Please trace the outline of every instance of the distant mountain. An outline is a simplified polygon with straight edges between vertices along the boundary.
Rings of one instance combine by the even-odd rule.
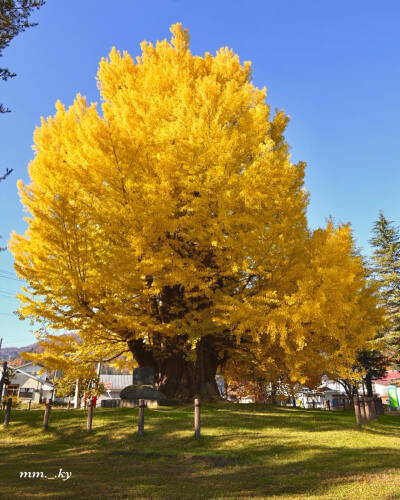
[[[12,347],[4,348],[0,349],[0,362],[5,361],[10,362],[13,367],[18,367],[26,363],[28,361],[21,357],[21,352],[30,352],[43,353],[44,347],[36,343],[22,347]],[[109,365],[108,363],[104,363],[101,367],[101,374],[129,374],[133,371],[128,368],[120,369]],[[124,358],[126,356],[120,356]]]
[[[39,352],[44,349],[37,344],[39,343],[35,343],[30,345],[22,347],[15,347],[1,348],[0,353],[0,360],[5,360],[10,362],[11,361],[19,359],[21,352]]]

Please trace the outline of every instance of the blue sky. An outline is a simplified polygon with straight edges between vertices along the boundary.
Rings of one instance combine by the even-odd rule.
[[[330,214],[338,221],[352,223],[358,244],[368,255],[371,226],[381,208],[388,218],[400,222],[398,195],[400,173],[398,160],[400,100],[400,38],[398,34],[400,19],[399,1],[296,1],[154,0],[150,2],[131,0],[69,0],[65,2],[48,0],[47,4],[32,18],[40,23],[14,39],[0,61],[0,67],[7,67],[19,74],[16,78],[0,84],[0,102],[12,108],[12,113],[0,116],[0,174],[7,166],[15,170],[7,181],[0,184],[0,232],[5,243],[11,231],[23,232],[25,226],[15,184],[19,177],[28,182],[27,165],[32,157],[32,134],[41,117],[53,114],[55,101],[59,99],[68,105],[79,91],[91,101],[98,101],[95,77],[100,58],[108,55],[112,45],[135,56],[140,53],[139,44],[143,39],[151,41],[170,37],[169,26],[180,20],[190,31],[192,52],[200,55],[207,51],[213,53],[222,46],[233,47],[242,60],[252,60],[254,83],[260,87],[267,86],[270,106],[283,109],[292,117],[287,133],[294,161],[302,160],[307,163],[306,186],[310,192],[309,225],[314,228],[323,225]],[[3,346],[21,346],[35,341],[28,321],[20,321],[12,312],[18,305],[12,294],[19,289],[9,252],[1,252],[0,257],[0,337],[4,337]]]

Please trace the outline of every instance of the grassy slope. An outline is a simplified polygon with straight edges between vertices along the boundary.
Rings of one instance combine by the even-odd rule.
[[[152,498],[156,499],[237,498],[318,499],[322,498],[367,500],[400,499],[400,418],[396,416],[382,416],[379,422],[371,422],[360,432],[355,427],[352,412],[329,412],[293,409],[266,409],[260,405],[226,405],[202,407],[202,437],[197,442],[192,436],[193,412],[191,408],[146,410],[146,437],[139,439],[136,434],[137,409],[96,409],[92,434],[88,435],[85,429],[85,410],[52,410],[50,430],[44,435],[41,431],[43,411],[14,410],[9,428],[0,430],[0,498]],[[41,471],[49,475],[57,474],[60,467],[73,474],[69,481],[41,479],[19,479],[19,471]]]

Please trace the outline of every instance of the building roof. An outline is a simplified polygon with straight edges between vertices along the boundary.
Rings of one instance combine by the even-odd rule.
[[[385,375],[385,376],[380,379],[374,381],[375,384],[381,385],[388,386],[392,384],[392,379],[399,379],[400,377],[400,373],[399,371],[391,370],[393,371],[388,371]]]
[[[321,395],[327,393],[343,395],[341,394],[345,393],[341,391],[336,389],[333,389],[327,386],[320,386],[320,387],[314,390],[307,389],[300,391],[300,392],[306,396],[310,396],[311,397],[317,395]]]
[[[51,381],[43,379],[22,370],[18,367],[13,367],[12,365],[8,364],[8,367],[15,371],[20,373],[41,383],[42,385],[47,384],[52,387],[54,387],[54,385]],[[2,372],[2,368],[0,368],[0,375]]]
[[[18,366],[18,368],[22,368],[23,369],[31,366],[34,367],[38,366],[39,367],[43,369],[44,367],[41,363],[37,362],[29,361],[31,362],[28,362]]]
[[[133,382],[133,378],[132,374],[125,375],[119,374],[109,374],[111,375],[104,374],[100,374],[100,382],[104,384],[111,383],[111,391],[120,390],[132,384]]]
[[[30,362],[23,363],[23,364],[18,367],[21,368],[35,364],[32,362],[34,361],[28,361]],[[37,365],[39,365],[39,363],[34,363]]]
[[[53,387],[54,385],[51,381],[47,379],[45,380],[38,377],[22,370],[20,368],[16,368],[15,371],[18,372],[19,372],[28,377],[38,381],[42,384],[47,384]]]
[[[326,393],[331,392],[329,393],[336,394],[340,394],[340,395],[344,394],[344,390],[342,390],[334,389],[328,386],[324,386],[324,387],[319,388],[319,391]]]

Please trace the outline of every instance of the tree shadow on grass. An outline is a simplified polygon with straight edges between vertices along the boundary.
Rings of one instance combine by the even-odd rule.
[[[222,437],[229,437],[229,434],[255,434],[271,430],[281,432],[294,430],[298,432],[321,432],[351,430],[356,430],[354,412],[348,411],[337,413],[314,410],[275,409],[261,413],[254,411],[238,410],[235,406],[229,409],[225,408],[220,409],[203,407],[201,415],[202,425],[205,430],[213,429],[213,434],[218,434]],[[193,411],[169,411],[146,409],[145,414],[145,424],[147,431],[164,436],[171,434],[175,436],[193,429]],[[51,412],[49,432],[62,437],[69,435],[73,437],[86,435],[87,410],[56,410]],[[135,432],[137,423],[137,409],[130,409],[98,409],[94,411],[93,422],[93,433],[107,433],[124,426],[129,427]],[[42,428],[44,411],[22,411],[12,413],[10,429],[27,426],[38,432]],[[374,420],[363,425],[363,431],[377,434],[398,436],[400,428],[400,420],[385,415],[378,421]],[[77,421],[81,424],[77,428]]]
[[[316,433],[321,432],[352,430],[357,430],[354,413],[350,410],[339,412],[329,412],[314,410],[293,410],[287,411],[275,410],[262,414],[254,412],[235,411],[224,409],[220,412],[205,408],[201,414],[202,424],[205,429],[210,428],[218,431],[221,435],[225,435],[227,430],[233,433],[242,433],[244,428],[250,430],[254,435],[257,431],[264,432],[271,428],[279,432],[291,431]],[[378,432],[389,435],[398,436],[400,428],[400,421],[384,416],[378,421],[374,420],[363,425],[363,432]],[[175,431],[178,432],[188,428],[192,422],[192,416],[188,417],[188,421],[181,418],[175,421]],[[148,420],[152,418],[151,410],[147,410],[146,415]]]
[[[354,448],[349,451],[342,448],[309,447],[305,444],[297,447],[283,446],[270,450],[257,451],[257,463],[249,463],[241,459],[245,454],[225,456],[186,454],[174,456],[162,456],[133,449],[117,454],[105,449],[98,449],[85,453],[78,452],[61,455],[48,453],[34,459],[34,470],[52,472],[61,466],[64,471],[71,471],[74,477],[67,484],[52,482],[35,482],[25,483],[31,497],[60,495],[63,491],[67,498],[67,489],[72,498],[105,498],[106,492],[113,498],[129,498],[180,499],[215,498],[253,496],[267,497],[273,495],[284,497],[293,494],[307,494],[329,488],[338,482],[350,484],[358,480],[363,474],[372,471],[376,474],[400,463],[400,452],[391,448]],[[32,470],[32,465],[10,449],[7,463],[14,463],[18,460],[19,470]],[[12,498],[13,478],[7,477],[4,493]],[[251,447],[247,452],[253,455],[254,451]],[[96,491],[92,490],[95,483]]]
[[[86,433],[86,411],[58,410],[51,414],[49,431],[41,433],[43,412],[15,415],[9,430],[0,433],[0,440],[9,433],[20,440],[12,443],[0,457],[1,476],[7,478],[2,487],[6,498],[32,498],[42,496],[63,498],[168,498],[179,499],[214,498],[275,495],[284,498],[292,494],[308,494],[321,488],[334,488],[336,483],[350,484],[355,482],[360,474],[379,473],[400,466],[400,450],[394,447],[341,447],[334,443],[319,443],[310,432],[333,431],[333,440],[338,430],[355,432],[350,437],[357,444],[357,437],[399,437],[397,420],[387,416],[382,417],[381,422],[370,422],[360,432],[355,429],[354,415],[349,412],[334,414],[327,412],[292,410],[251,411],[233,408],[229,411],[202,407],[203,434],[199,440],[193,439],[193,415],[191,411],[145,411],[145,438],[139,438],[136,433],[137,410],[129,409],[95,411],[93,433]],[[52,481],[23,481],[18,478],[19,471],[34,470],[49,472],[57,471],[59,467],[74,474],[67,483]],[[241,446],[231,449],[229,444],[238,439]],[[294,431],[300,438],[293,439],[288,431]],[[21,432],[27,433],[27,440],[22,439]],[[265,432],[266,428],[275,434],[271,436]]]
[[[156,412],[149,409],[145,411],[145,434],[152,440],[151,446],[159,451],[166,447],[170,447],[184,450],[193,446],[199,449],[210,447],[227,447],[230,439],[246,439],[255,442],[259,439],[267,441],[277,435],[299,433],[339,431],[351,431],[380,436],[399,436],[400,420],[385,416],[378,421],[372,421],[364,425],[361,431],[357,430],[352,412],[335,413],[316,411],[286,410],[274,410],[259,414],[247,411],[237,411],[236,406],[226,413],[226,407],[220,412],[208,407],[202,409],[202,422],[203,432],[201,441],[193,441],[193,412],[166,411]],[[137,430],[137,409],[94,410],[93,430],[90,434],[86,432],[87,412],[83,410],[57,410],[50,415],[50,427],[46,432],[42,433],[43,411],[14,413],[9,430],[16,433],[26,425],[33,430],[38,446],[42,440],[47,444],[50,435],[55,440],[72,446],[90,443],[93,447],[105,442],[118,446],[119,442],[135,442]]]

